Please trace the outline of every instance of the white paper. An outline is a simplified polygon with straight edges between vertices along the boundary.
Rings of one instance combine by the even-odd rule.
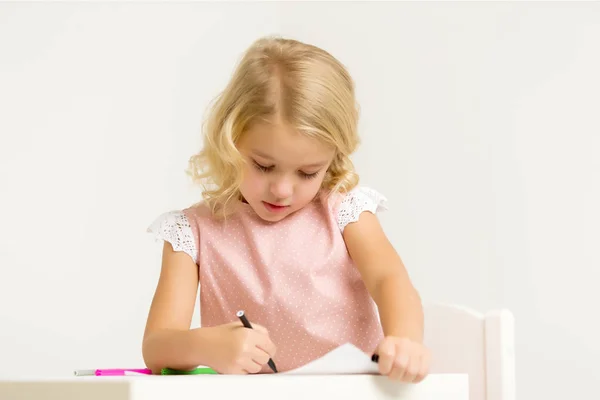
[[[320,358],[293,370],[281,373],[291,375],[301,375],[350,374],[379,374],[378,365],[370,359],[371,357],[355,346],[349,343],[346,343],[329,352]]]

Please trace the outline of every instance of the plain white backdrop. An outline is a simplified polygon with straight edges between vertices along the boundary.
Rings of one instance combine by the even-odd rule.
[[[360,129],[364,144],[354,158],[363,182],[388,196],[390,209],[380,218],[425,300],[457,303],[482,311],[505,306],[516,316],[517,395],[522,399],[563,399],[596,392],[600,374],[599,281],[600,205],[600,3],[449,3],[131,3],[0,3],[0,377],[40,375],[71,375],[74,369],[142,366],[140,344],[147,312],[159,272],[161,247],[144,230],[160,213],[196,202],[201,194],[185,175],[188,157],[201,146],[200,127],[208,103],[225,84],[243,50],[262,34],[281,34],[322,46],[340,59],[355,77],[361,110]]]

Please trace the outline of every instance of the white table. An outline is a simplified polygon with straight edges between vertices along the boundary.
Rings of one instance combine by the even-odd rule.
[[[195,400],[203,399],[210,400],[232,399],[239,400],[281,400],[354,399],[449,400],[468,400],[468,376],[464,374],[432,374],[419,384],[402,384],[390,381],[387,377],[372,375],[329,375],[309,376],[301,375],[287,376],[267,375],[245,376],[221,375],[180,376],[73,377],[32,379],[0,380],[0,399],[15,400]]]

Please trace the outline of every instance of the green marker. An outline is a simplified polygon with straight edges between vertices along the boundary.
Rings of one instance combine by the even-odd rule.
[[[161,371],[161,375],[190,375],[213,374],[218,374],[216,371],[208,367],[199,367],[189,371],[172,369],[170,368],[163,368]]]

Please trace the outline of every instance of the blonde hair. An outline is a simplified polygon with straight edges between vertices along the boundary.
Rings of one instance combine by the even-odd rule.
[[[254,42],[244,54],[227,86],[214,101],[203,127],[204,141],[202,150],[190,158],[188,172],[194,181],[204,186],[203,198],[215,215],[225,216],[231,212],[231,201],[242,198],[239,190],[245,160],[235,146],[241,136],[254,122],[268,122],[276,116],[299,131],[336,148],[335,156],[324,178],[322,188],[331,191],[347,192],[357,185],[358,181],[350,156],[360,143],[357,131],[358,117],[358,106],[355,100],[354,82],[345,67],[329,53],[317,47],[294,40],[275,37],[264,37]]]

